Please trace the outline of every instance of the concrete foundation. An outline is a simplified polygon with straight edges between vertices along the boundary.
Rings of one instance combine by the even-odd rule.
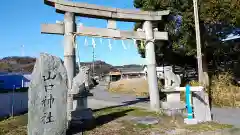
[[[197,119],[191,119],[185,118],[184,121],[185,124],[191,125],[198,124],[198,123]]]
[[[169,116],[179,115],[183,115],[183,111],[185,110],[185,104],[181,102],[163,102],[162,101],[161,106],[163,110],[163,113]]]

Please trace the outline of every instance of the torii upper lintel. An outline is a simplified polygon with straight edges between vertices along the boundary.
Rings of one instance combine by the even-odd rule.
[[[95,18],[108,19],[106,20],[111,19],[121,21],[135,21],[133,22],[140,21],[158,21],[162,19],[162,16],[167,15],[171,12],[168,10],[152,12],[154,11],[144,11],[129,9],[121,9],[117,8],[107,7],[91,4],[76,2],[67,1],[59,0],[44,0],[44,3],[50,6],[52,6],[56,8],[56,12],[61,13],[70,12],[75,13],[76,16],[81,16]]]

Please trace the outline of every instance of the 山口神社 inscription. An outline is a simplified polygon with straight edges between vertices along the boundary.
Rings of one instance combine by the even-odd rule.
[[[28,135],[65,135],[67,127],[67,75],[66,70],[62,63],[61,59],[47,54],[41,54],[37,60],[32,74],[32,78],[31,83],[29,87],[29,94],[28,109],[29,107],[28,116]]]
[[[43,123],[44,124],[45,124],[49,123],[54,122],[51,110],[52,107],[54,102],[54,98],[52,94],[52,90],[54,86],[54,84],[50,83],[49,85],[48,82],[50,80],[54,80],[56,78],[56,74],[54,74],[50,72],[48,72],[47,76],[42,76],[45,84],[44,87],[45,93],[46,95],[42,101],[41,101],[44,108],[48,108],[46,109],[49,111],[43,112],[43,117],[42,115],[41,119]]]

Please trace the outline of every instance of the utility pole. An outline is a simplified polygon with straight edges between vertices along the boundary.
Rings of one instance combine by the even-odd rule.
[[[78,44],[75,44],[76,58],[78,63],[79,73],[81,69],[80,61],[80,58],[78,48]]]
[[[25,54],[24,53],[24,45],[21,45],[21,52],[22,58]]]
[[[22,89],[24,86],[24,82],[23,77],[24,73],[23,72],[23,68],[21,68],[21,73],[22,71],[21,75],[22,73]],[[24,45],[21,46],[21,52],[22,50],[21,54],[23,58],[24,56]]]
[[[76,55],[79,69],[79,73],[81,69],[80,58],[78,47],[78,44],[76,42],[75,47],[76,51],[75,49],[76,52],[74,52],[78,55]],[[83,23],[82,24],[81,22],[77,24],[81,27],[83,27]]]
[[[198,106],[195,108],[193,109],[195,110],[193,115],[198,118],[202,121],[212,121],[211,115],[210,111],[208,93],[207,95],[204,91],[200,91],[198,92],[194,92],[196,93],[192,96],[196,96],[194,97],[192,102],[193,104],[197,104]],[[203,72],[202,61],[201,44],[200,29],[199,25],[198,8],[198,4],[197,0],[193,0],[194,11],[195,23],[196,42],[197,46],[197,51],[198,69],[198,79],[199,83],[205,87],[206,84],[205,84],[203,76],[204,75]],[[199,99],[203,99],[204,100],[206,104],[203,105],[201,100]]]
[[[197,54],[198,68],[198,79],[199,83],[201,83],[202,85],[203,81],[203,73],[202,60],[201,45],[200,29],[199,24],[198,8],[198,4],[197,0],[193,0],[194,12],[195,26],[196,40],[197,48],[196,46],[197,50]]]
[[[93,76],[94,78],[95,68],[94,70],[95,66],[95,48],[93,44],[92,47],[92,70]]]

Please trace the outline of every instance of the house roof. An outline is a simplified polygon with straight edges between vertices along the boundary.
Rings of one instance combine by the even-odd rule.
[[[109,72],[109,75],[121,75],[121,72]]]
[[[1,75],[7,74],[7,72],[0,72],[0,76]]]
[[[121,68],[117,68],[119,69],[121,73],[139,73],[144,72],[144,68],[139,66],[140,67],[131,67]]]
[[[0,76],[13,75],[31,75],[31,73],[21,73],[15,72],[17,73],[13,72],[8,72],[10,73],[6,72],[0,72]]]

